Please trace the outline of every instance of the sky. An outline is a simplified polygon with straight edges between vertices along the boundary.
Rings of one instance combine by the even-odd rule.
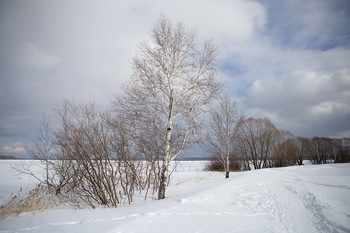
[[[0,154],[23,155],[32,145],[33,138],[38,131],[43,114],[50,114],[60,101],[67,97],[77,103],[86,103],[92,101],[103,107],[108,107],[115,96],[121,93],[121,86],[130,79],[131,71],[130,60],[134,55],[140,42],[149,38],[150,29],[161,15],[168,17],[173,23],[182,22],[189,28],[196,28],[199,42],[210,39],[215,43],[219,51],[217,78],[222,81],[225,93],[240,102],[246,116],[258,118],[268,117],[278,128],[291,131],[295,136],[303,136],[350,137],[350,0],[216,0],[182,0],[176,1],[160,0],[140,1],[102,0],[97,1],[81,0],[72,1],[68,0],[55,1],[39,0],[24,1],[16,0],[0,0]]]

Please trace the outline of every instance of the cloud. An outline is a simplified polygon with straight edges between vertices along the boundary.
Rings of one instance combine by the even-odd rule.
[[[132,13],[142,16],[142,21],[147,23],[147,27],[144,23],[140,29],[147,37],[147,32],[152,26],[156,19],[162,14],[168,17],[173,23],[182,22],[188,27],[197,29],[199,40],[213,39],[219,48],[221,57],[225,58],[227,55],[228,47],[244,41],[255,34],[257,30],[263,30],[267,20],[266,10],[262,4],[256,1],[232,0],[211,1],[209,0],[195,0],[191,1],[181,0],[175,2],[158,0],[154,0],[146,5],[143,1],[137,2],[131,7]]]
[[[230,1],[220,1],[216,2],[210,1],[183,1],[177,2],[169,13],[169,17],[175,18],[175,15],[182,10],[183,17],[179,18],[176,18],[176,21],[182,21],[186,24],[198,28],[198,33],[208,38],[218,38],[220,45],[224,42],[226,46],[233,43],[242,42],[253,34],[254,34],[256,30],[263,28],[266,22],[266,12],[264,7],[260,3],[253,1],[244,1],[240,0]],[[165,6],[163,10],[169,11]]]
[[[27,153],[27,149],[26,146],[19,142],[15,143],[9,145],[6,145],[1,148],[1,153],[5,154],[6,155],[20,154]]]
[[[350,14],[350,1],[338,0],[331,1],[325,0],[311,0],[307,1],[291,0],[280,1],[276,0],[260,0],[266,6],[269,11],[268,21],[267,26],[268,30],[266,34],[271,35],[275,42],[281,45],[290,47],[308,48],[326,50],[342,45],[349,46],[350,44],[349,39],[350,27],[348,26],[348,22]]]
[[[307,71],[300,71],[292,73],[288,76],[281,78],[273,78],[255,81],[247,91],[245,102],[250,110],[250,114],[254,115],[265,114],[269,113],[271,118],[279,125],[287,127],[296,133],[314,136],[314,131],[307,132],[303,129],[312,128],[311,125],[325,123],[317,129],[320,135],[329,136],[338,136],[343,135],[345,131],[349,130],[350,116],[350,69],[343,69],[332,75],[323,74]],[[335,132],[333,121],[339,121],[336,127],[339,132]]]

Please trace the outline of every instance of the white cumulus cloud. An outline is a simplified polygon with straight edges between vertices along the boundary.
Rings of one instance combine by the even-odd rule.
[[[10,155],[15,154],[22,154],[27,152],[27,150],[26,146],[19,142],[18,142],[7,145],[6,145],[1,148],[1,153],[4,153],[5,155],[10,154]]]

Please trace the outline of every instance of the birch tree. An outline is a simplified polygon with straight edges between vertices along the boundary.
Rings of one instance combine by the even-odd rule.
[[[157,144],[162,147],[161,153],[162,162],[158,195],[158,199],[164,199],[170,162],[176,158],[190,141],[195,138],[196,119],[204,105],[208,104],[219,91],[221,86],[215,79],[217,50],[212,42],[197,43],[195,31],[186,29],[183,24],[179,23],[174,27],[166,17],[161,17],[156,23],[150,33],[151,40],[140,43],[137,53],[131,62],[133,73],[131,80],[125,87],[123,96],[118,97],[114,103],[116,107],[127,113],[128,120],[132,120],[140,129],[152,127],[152,131],[157,132]]]
[[[233,144],[235,137],[235,128],[239,121],[243,119],[242,113],[239,110],[237,103],[233,101],[228,97],[224,97],[219,100],[218,104],[210,109],[210,121],[207,134],[204,141],[205,146],[210,152],[216,156],[218,160],[222,163],[225,171],[225,177],[229,179],[230,164],[230,160],[229,158],[233,148]]]

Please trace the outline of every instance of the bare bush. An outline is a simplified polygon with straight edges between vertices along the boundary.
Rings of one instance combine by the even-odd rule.
[[[34,165],[39,166],[43,172],[40,174],[34,173],[32,167],[32,163],[23,163],[17,167],[13,167],[13,169],[21,173],[27,174],[32,176],[40,182],[40,184],[46,185],[49,189],[54,191],[56,195],[61,193],[59,192],[75,174],[71,172],[72,169],[70,161],[65,159],[62,154],[61,148],[57,145],[55,132],[52,126],[52,122],[44,115],[41,121],[41,126],[34,140],[34,147],[30,151],[33,159],[39,161],[40,163]]]
[[[158,190],[160,168],[158,157],[150,156],[154,151],[145,152],[147,144],[142,144],[144,137],[135,135],[135,127],[130,127],[117,115],[112,115],[111,113],[98,111],[94,104],[76,105],[65,99],[55,112],[55,117],[52,121],[52,128],[43,121],[42,128],[38,135],[37,142],[32,152],[34,158],[40,161],[43,174],[34,174],[30,167],[18,168],[22,172],[32,175],[62,199],[79,208],[86,206],[94,208],[99,205],[111,207],[116,207],[121,204],[134,202],[134,195],[138,193],[144,195],[146,199],[150,189]]]
[[[225,167],[223,162],[217,157],[219,156],[212,156],[209,161],[205,164],[204,170],[207,171],[214,171],[225,172],[226,175],[226,167]],[[229,171],[240,171],[247,170],[242,166],[243,162],[236,157],[238,156],[236,156],[231,153],[229,157]]]

